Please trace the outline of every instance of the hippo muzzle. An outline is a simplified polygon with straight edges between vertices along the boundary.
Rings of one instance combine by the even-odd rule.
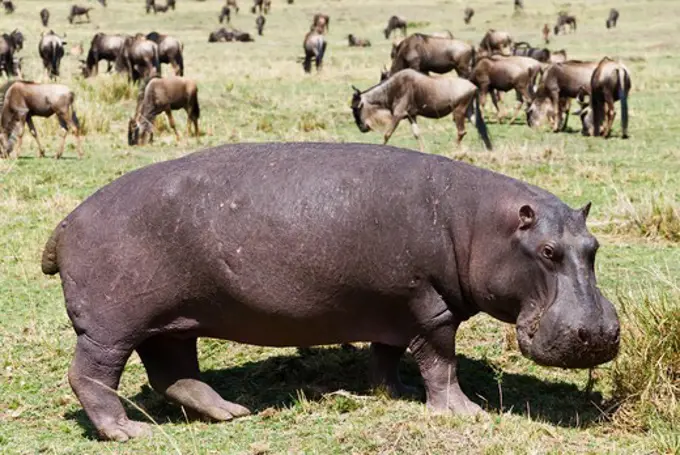
[[[590,296],[583,296],[575,302],[576,295],[560,296],[545,309],[520,313],[517,324],[517,337],[521,351],[527,357],[542,365],[569,368],[589,368],[609,361],[615,358],[619,350],[620,326],[616,310],[610,301],[603,297],[597,289],[594,289]]]

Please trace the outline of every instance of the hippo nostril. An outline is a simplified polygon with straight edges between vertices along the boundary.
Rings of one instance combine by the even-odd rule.
[[[580,328],[577,330],[577,334],[580,340],[583,344],[588,344],[589,342],[589,337],[587,332],[584,328]]]

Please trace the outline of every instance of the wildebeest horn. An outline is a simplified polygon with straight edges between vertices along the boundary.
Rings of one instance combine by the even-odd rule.
[[[356,87],[353,85],[351,86],[353,90],[357,93],[361,93],[361,90],[360,90]]]

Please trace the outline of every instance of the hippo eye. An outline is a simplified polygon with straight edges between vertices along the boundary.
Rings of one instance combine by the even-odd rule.
[[[544,246],[542,253],[544,257],[550,260],[552,260],[554,257],[555,253],[554,248],[549,245],[545,245],[547,246]]]

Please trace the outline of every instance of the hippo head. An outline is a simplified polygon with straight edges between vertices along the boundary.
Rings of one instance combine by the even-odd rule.
[[[503,321],[515,323],[520,350],[527,357],[542,365],[569,368],[587,368],[612,360],[619,351],[619,323],[615,307],[601,293],[597,286],[594,265],[598,242],[586,229],[586,220],[591,204],[574,211],[554,197],[538,202],[505,203],[503,221],[494,227],[493,239],[485,240],[481,253],[472,258],[470,272],[472,285],[482,297],[476,301],[482,310]]]
[[[364,102],[362,99],[362,95],[361,91],[357,87],[353,87],[354,92],[352,97],[351,106],[356,124],[359,129],[362,133],[366,133],[371,130],[370,126],[365,122],[365,115],[364,111],[366,107]]]

